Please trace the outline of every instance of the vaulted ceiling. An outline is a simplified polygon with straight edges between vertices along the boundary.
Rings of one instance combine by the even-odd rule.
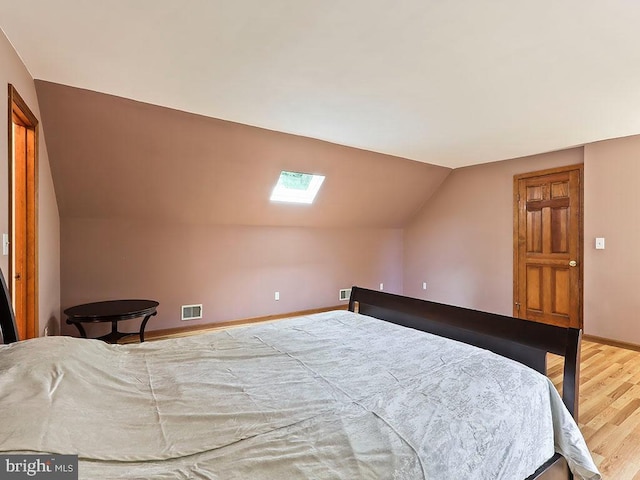
[[[447,168],[211,118],[49,82],[35,81],[61,218],[118,219],[166,224],[297,226],[340,228],[402,228],[419,210],[451,171]],[[322,174],[326,179],[312,206],[269,202],[271,191],[283,169]]]
[[[456,167],[544,152],[604,139],[640,133],[640,2],[591,0],[539,1],[511,0],[406,0],[398,3],[386,0],[192,0],[180,3],[174,0],[55,0],[0,0],[0,26],[35,79],[100,92],[207,116],[314,138],[437,165]]]

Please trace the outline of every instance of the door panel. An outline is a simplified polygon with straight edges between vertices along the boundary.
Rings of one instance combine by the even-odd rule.
[[[527,265],[527,272],[526,283],[527,287],[526,302],[528,310],[541,312],[543,303],[541,286],[543,285],[542,276],[542,268],[534,265]]]
[[[14,143],[13,171],[13,200],[14,204],[13,219],[13,274],[12,278],[13,292],[13,300],[17,330],[20,339],[27,339],[27,292],[25,280],[26,275],[25,264],[27,251],[26,246],[26,187],[27,130],[24,126],[13,123]]]
[[[565,288],[570,285],[570,272],[568,268],[552,268],[552,286],[551,291],[554,293],[552,307],[552,314],[569,317],[571,313],[570,308],[570,299],[569,301],[570,293]]]
[[[537,210],[539,211],[527,212],[527,252],[532,253],[542,253],[543,246],[542,237],[542,210]]]
[[[582,165],[514,176],[514,316],[544,323],[581,328],[582,323],[582,170]]]
[[[9,131],[10,154],[9,163],[11,175],[9,198],[11,239],[9,251],[10,256],[9,269],[10,285],[18,332],[20,339],[32,338],[38,336],[38,297],[37,244],[37,154],[38,137],[37,130],[38,121],[24,101],[11,85],[9,85],[9,116],[11,124]]]

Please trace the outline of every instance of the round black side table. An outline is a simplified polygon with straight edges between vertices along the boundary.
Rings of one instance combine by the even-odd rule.
[[[112,322],[112,331],[108,334],[97,338],[108,343],[117,343],[119,339],[131,335],[137,335],[138,333],[119,332],[116,325],[119,321],[137,318],[144,317],[139,332],[140,342],[144,342],[144,330],[149,319],[157,314],[157,309],[159,302],[151,300],[129,299],[123,300],[116,300],[96,302],[79,305],[63,310],[67,317],[66,323],[75,325],[83,338],[87,338],[86,332],[82,324],[85,323],[93,323]]]

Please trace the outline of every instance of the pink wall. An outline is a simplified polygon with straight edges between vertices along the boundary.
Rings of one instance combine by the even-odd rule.
[[[39,216],[38,231],[39,309],[39,329],[41,335],[46,325],[56,329],[60,316],[60,241],[58,208],[50,169],[46,138],[46,130],[41,123],[39,129],[39,153],[38,204]],[[9,202],[8,147],[8,120],[7,85],[11,82],[37,118],[41,121],[39,105],[33,80],[8,40],[0,29],[0,85],[4,91],[0,105],[0,193],[0,233],[9,233]],[[8,271],[8,256],[0,256],[0,266],[6,278]]]
[[[589,144],[575,149],[455,170],[405,231],[403,285],[405,294],[504,314],[512,314],[512,264],[513,260],[512,229],[512,195],[513,175],[557,166],[584,163],[584,333],[609,339],[640,345],[640,297],[637,291],[640,284],[640,223],[638,219],[640,192],[637,185],[640,178],[640,135]],[[595,250],[595,237],[606,237],[606,250]],[[427,281],[427,291],[422,290],[422,281]]]
[[[640,135],[590,144],[585,147],[585,255],[584,315],[588,333],[598,336],[640,345],[640,297],[638,290],[640,283],[640,191],[638,184],[640,177]],[[605,250],[595,250],[595,237],[605,237]]]
[[[37,88],[45,124],[50,135],[49,149],[60,209],[60,218],[125,218],[174,224],[211,225],[235,225],[382,228],[402,228],[449,173],[450,169],[390,156],[187,113],[94,92],[38,81]],[[312,206],[286,205],[270,202],[269,197],[282,169],[326,175],[326,179]]]
[[[160,315],[151,322],[150,329],[180,326],[179,305],[203,302],[205,315],[202,324],[338,304],[337,290],[355,284],[376,288],[382,282],[388,291],[505,314],[512,313],[513,209],[513,175],[564,165],[585,163],[585,269],[584,309],[586,333],[640,344],[640,329],[636,327],[639,257],[634,248],[640,241],[640,229],[635,218],[640,137],[611,140],[562,151],[454,170],[443,168],[189,114],[45,82],[36,82],[49,142],[48,147],[57,188],[62,230],[62,307],[100,299],[139,296],[156,298],[161,302]],[[57,215],[45,152],[41,157],[41,276],[46,277],[40,305],[52,305],[55,318],[57,259]],[[266,199],[280,168],[327,173],[331,180],[312,209],[269,204]],[[37,110],[30,79],[8,45],[0,41],[0,52],[13,67],[10,79]],[[595,235],[608,238],[605,252],[592,249]],[[7,224],[6,210],[0,202],[0,226]],[[0,168],[0,181],[6,184],[6,169]],[[275,290],[282,294],[279,303],[272,300]]]
[[[159,315],[149,323],[149,330],[226,321],[338,305],[338,290],[356,284],[377,289],[382,282],[387,291],[402,293],[402,226],[414,215],[449,173],[450,169],[186,113],[85,90],[37,81],[38,96],[50,138],[49,149],[60,209],[61,227],[61,302],[63,309],[76,304],[107,299],[145,297],[160,301]],[[326,179],[313,205],[288,205],[269,202],[269,195],[282,169],[325,174]],[[186,323],[180,321],[180,305],[203,303],[204,319]],[[75,328],[64,325],[63,331],[75,334]],[[273,300],[275,291],[280,292],[280,301]]]
[[[469,167],[454,170],[415,219],[405,228],[404,253],[404,294],[415,297],[508,315],[512,315],[513,283],[513,175],[565,165],[580,164],[583,160],[583,148],[569,150]],[[427,282],[427,291],[422,289],[423,282]]]
[[[402,231],[398,229],[366,229],[185,225],[127,220],[77,219],[62,219],[63,308],[83,302],[121,298],[151,298],[160,301],[159,314],[147,325],[150,330],[233,320],[338,305],[338,290],[356,284],[376,289],[383,282],[387,291],[402,293]],[[180,322],[180,305],[203,303],[203,320]],[[63,331],[76,334],[75,327],[64,326]],[[280,301],[273,300],[275,291],[280,292]],[[104,331],[92,328],[90,334],[95,335]],[[127,327],[134,331],[138,324]]]

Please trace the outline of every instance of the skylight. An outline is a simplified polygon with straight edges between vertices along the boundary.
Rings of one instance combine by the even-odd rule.
[[[271,201],[282,202],[311,204],[320,188],[325,178],[324,176],[304,173],[286,171],[282,171],[277,184],[273,190],[270,199]]]

